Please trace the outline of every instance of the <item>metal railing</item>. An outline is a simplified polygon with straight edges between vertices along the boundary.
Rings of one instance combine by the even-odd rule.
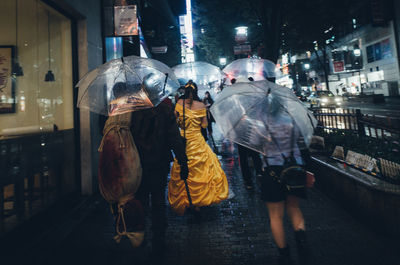
[[[353,131],[361,137],[367,136],[380,139],[391,138],[400,134],[400,119],[387,116],[379,116],[362,114],[360,109],[323,108],[313,109],[314,115],[318,121],[318,127],[326,131],[347,130]]]

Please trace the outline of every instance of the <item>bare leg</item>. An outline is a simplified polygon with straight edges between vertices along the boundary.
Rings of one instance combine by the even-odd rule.
[[[292,225],[295,232],[295,236],[300,265],[304,265],[308,264],[309,257],[309,253],[307,243],[305,231],[305,223],[303,215],[299,207],[299,199],[294,196],[288,196],[286,202],[286,209],[290,219],[291,219]]]
[[[279,249],[280,248],[285,248],[286,246],[286,242],[284,228],[283,226],[284,208],[285,205],[283,201],[281,202],[267,202],[266,205],[268,209],[270,220],[270,225],[273,237],[275,242]]]
[[[287,213],[292,223],[292,224],[294,231],[305,230],[305,221],[302,213],[299,207],[299,201],[298,197],[290,195],[288,195],[286,201],[286,207]]]

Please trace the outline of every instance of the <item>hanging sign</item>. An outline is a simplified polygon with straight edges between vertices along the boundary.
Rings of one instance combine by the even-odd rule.
[[[114,6],[114,30],[115,36],[127,36],[138,35],[138,29],[137,10],[137,6],[135,5],[129,5],[125,6]]]
[[[343,72],[344,70],[344,62],[342,61],[334,61],[333,64],[334,68],[334,72]]]
[[[235,55],[240,54],[247,54],[251,52],[251,45],[238,45],[234,46],[234,53]]]

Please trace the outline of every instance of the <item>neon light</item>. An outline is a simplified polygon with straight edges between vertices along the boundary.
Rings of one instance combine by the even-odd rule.
[[[183,63],[187,62],[191,62],[195,60],[194,57],[193,47],[194,45],[193,34],[192,19],[191,4],[191,0],[186,0],[186,15],[180,16],[179,19],[180,24],[181,42],[181,51],[182,61]]]

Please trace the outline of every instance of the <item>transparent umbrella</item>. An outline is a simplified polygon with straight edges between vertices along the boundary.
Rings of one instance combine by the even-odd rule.
[[[272,78],[277,77],[275,70],[275,64],[271,61],[265,59],[248,58],[238,59],[232,62],[226,66],[223,71],[227,76],[230,81],[233,77],[239,81],[242,80],[247,81],[250,76],[256,81],[264,80],[267,78]],[[227,84],[231,84],[228,80]]]
[[[304,144],[298,148],[304,148],[309,146],[314,129],[317,123],[311,112],[309,112],[297,98],[290,89],[275,84],[266,80],[247,83],[237,83],[224,89],[211,108],[211,112],[225,137],[239,144],[247,147],[261,153],[266,156],[274,156],[289,152],[294,149],[291,143],[293,132],[295,132],[294,137],[303,139]]]
[[[225,77],[220,68],[216,66],[209,63],[203,62],[190,62],[177,65],[172,68],[181,85],[185,85],[189,80],[193,80],[198,86],[199,96],[203,96],[205,91],[209,91],[213,95],[219,92],[219,87]]]
[[[116,115],[128,112],[157,106],[163,100],[170,94],[179,88],[179,83],[174,74],[171,68],[156,60],[133,56],[130,56],[110,61],[100,66],[87,74],[80,80],[76,86],[79,87],[78,98],[78,107],[88,109],[93,112],[108,116]]]

